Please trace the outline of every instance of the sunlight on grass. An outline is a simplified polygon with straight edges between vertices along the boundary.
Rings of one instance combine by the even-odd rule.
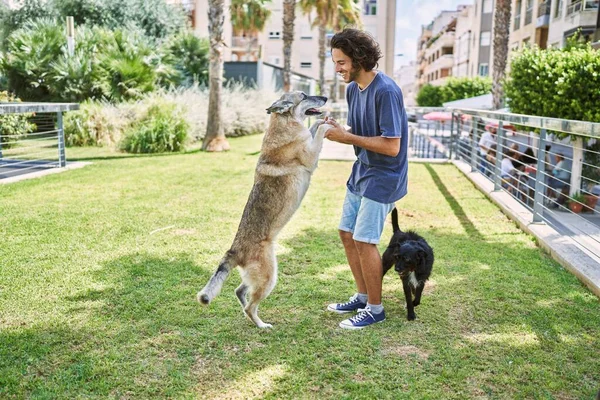
[[[231,383],[225,385],[216,390],[206,392],[202,388],[198,388],[199,394],[204,397],[216,400],[237,399],[253,399],[262,398],[267,395],[275,389],[278,381],[284,377],[288,372],[288,368],[283,365],[273,365],[257,371],[249,373]]]
[[[539,340],[536,334],[530,333],[520,332],[518,333],[504,333],[486,334],[482,333],[465,335],[465,337],[469,342],[480,344],[492,342],[495,343],[503,343],[512,346],[526,346],[539,344]]]
[[[342,331],[337,324],[346,317],[325,311],[328,303],[347,300],[356,290],[337,229],[351,162],[321,161],[300,208],[278,238],[278,282],[270,296],[261,303],[259,315],[275,326],[269,331],[258,330],[244,316],[234,292],[241,276],[234,270],[210,306],[202,308],[195,299],[232,243],[250,192],[262,136],[231,138],[232,151],[220,154],[196,153],[144,156],[111,155],[98,148],[68,150],[95,163],[85,168],[0,187],[0,398],[239,398],[300,399],[381,398],[432,399],[593,398],[600,385],[600,310],[598,298],[540,249],[452,165],[409,164],[409,194],[396,204],[402,230],[413,230],[425,237],[434,250],[436,260],[415,320],[407,321],[402,282],[393,270],[382,281],[386,322],[359,332]],[[388,218],[379,247],[383,252],[393,232]]]
[[[339,279],[339,274],[347,274],[351,278],[351,272],[350,267],[346,264],[340,264],[335,266],[327,268],[321,273],[316,276],[319,279],[323,281],[331,281]]]

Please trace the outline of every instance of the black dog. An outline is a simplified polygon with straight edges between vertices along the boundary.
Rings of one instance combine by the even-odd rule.
[[[432,270],[434,259],[434,255],[433,250],[423,238],[412,231],[402,232],[399,227],[398,222],[398,213],[395,208],[392,212],[393,235],[387,248],[382,257],[383,275],[394,265],[397,272],[402,280],[404,293],[407,306],[407,320],[415,320],[416,316],[414,311],[414,307],[420,304],[421,297],[425,282],[429,277]]]

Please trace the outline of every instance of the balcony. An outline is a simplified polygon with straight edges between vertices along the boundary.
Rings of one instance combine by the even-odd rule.
[[[572,1],[568,4],[567,9],[566,16],[570,15],[584,11],[591,11],[598,10],[599,6],[600,0],[575,0],[577,1]]]
[[[241,37],[232,37],[232,50],[244,50],[249,51],[257,49],[259,48],[258,38],[252,37]]]
[[[540,4],[538,8],[537,19],[536,24],[536,28],[541,28],[548,27],[549,25],[550,16],[551,12],[551,7],[549,2],[545,2],[541,4]]]

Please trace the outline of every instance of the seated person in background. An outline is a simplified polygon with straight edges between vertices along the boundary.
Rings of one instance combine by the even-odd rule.
[[[568,191],[570,183],[570,172],[568,163],[565,159],[564,155],[558,152],[555,157],[556,163],[552,171],[552,176],[549,177],[548,182],[548,195],[550,202],[555,200],[560,204],[564,204],[568,196]]]
[[[513,164],[514,156],[514,150],[509,149],[505,149],[504,156],[501,162],[501,177],[502,187],[507,188],[511,193],[516,185],[515,182],[515,178],[514,174],[515,168]]]
[[[484,171],[483,173],[488,176],[490,176],[494,173],[495,169],[496,155],[496,144],[491,144],[487,152],[485,159],[486,163],[484,167]]]
[[[487,155],[493,145],[495,147],[494,143],[496,143],[496,136],[495,138],[496,130],[492,127],[486,127],[487,130],[482,134],[478,144],[480,149],[480,163],[479,168],[480,172],[489,175],[488,171],[493,170],[493,167],[488,165],[487,160]]]

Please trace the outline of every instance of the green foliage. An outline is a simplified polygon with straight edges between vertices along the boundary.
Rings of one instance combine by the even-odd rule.
[[[31,132],[35,129],[35,125],[27,121],[32,115],[29,113],[24,113],[22,114],[14,114],[0,115],[0,143],[3,148],[10,147],[11,143],[17,141],[21,136]],[[0,102],[20,102],[20,99],[14,97],[5,91],[0,93]]]
[[[446,81],[446,83],[442,86],[444,102],[446,102],[468,98],[483,95],[491,92],[492,88],[492,82],[491,78],[485,77],[480,77],[470,78],[466,77],[458,78],[452,77]]]
[[[9,84],[9,89],[25,100],[48,101],[53,100],[48,86],[48,76],[53,62],[63,54],[63,47],[66,41],[64,30],[51,20],[44,19],[32,22],[27,22],[23,28],[16,31],[8,38],[8,50],[1,62],[0,67],[7,77]]]
[[[510,77],[505,84],[506,93],[511,111],[515,113],[584,121],[600,122],[600,66],[600,53],[588,46],[574,46],[567,49],[550,49],[542,50],[535,48],[526,48],[519,52],[512,60]]]
[[[19,3],[20,7],[12,9],[10,9],[2,4],[0,7],[0,48],[4,48],[6,38],[14,31],[29,23],[39,19],[56,17],[56,14],[51,2],[49,2],[42,0],[20,0]]]
[[[444,101],[444,93],[442,87],[429,84],[425,84],[419,91],[416,98],[417,104],[424,107],[440,107]]]
[[[446,102],[468,98],[490,93],[492,88],[492,82],[490,78],[480,77],[470,78],[465,77],[459,78],[452,77],[447,80],[443,86],[435,86],[428,84],[423,86],[417,95],[417,102],[419,106],[440,107]]]
[[[134,153],[148,153],[177,152],[183,150],[188,136],[188,125],[181,114],[177,110],[175,104],[164,103],[151,105],[148,110],[146,118],[126,131],[121,144],[121,149],[127,152]]]
[[[136,26],[111,31],[103,27],[79,28],[74,54],[70,57],[67,52],[64,29],[59,23],[46,19],[28,23],[9,37],[8,52],[0,58],[0,75],[5,75],[8,88],[25,100],[79,102],[89,99],[119,101],[138,99],[162,86],[191,85],[195,80],[206,83],[208,64],[208,42],[195,37],[191,32],[175,36],[166,46],[158,47]]]
[[[173,36],[166,42],[164,53],[177,72],[171,82],[177,86],[184,86],[189,87],[195,84],[208,85],[209,49],[210,45],[208,39],[200,38],[195,35],[192,31],[186,31]]]
[[[110,146],[115,144],[119,140],[122,127],[130,122],[124,116],[120,115],[119,110],[114,106],[105,102],[94,102],[88,101],[80,104],[80,110],[66,113],[64,117],[64,133],[67,146]]]

